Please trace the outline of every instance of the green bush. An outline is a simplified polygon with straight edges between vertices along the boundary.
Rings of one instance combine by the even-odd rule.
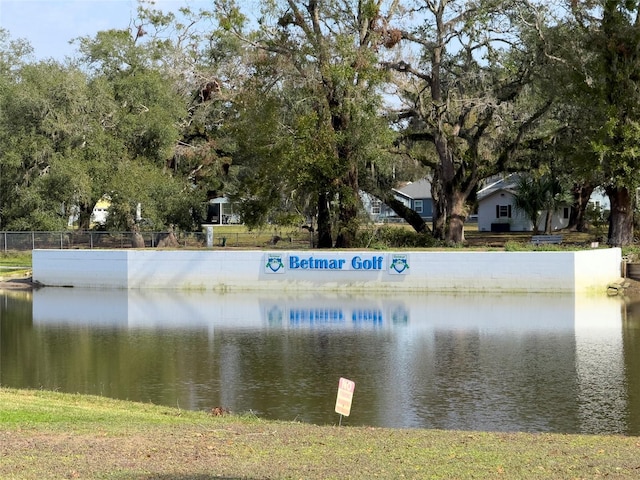
[[[631,246],[626,246],[622,248],[622,255],[630,262],[637,262],[640,258],[640,247],[637,245],[629,245]]]
[[[361,230],[358,235],[357,240],[358,246],[362,248],[382,249],[397,248],[429,248],[439,246],[440,242],[435,239],[428,233],[421,234],[406,228],[387,226],[383,226],[370,230]]]

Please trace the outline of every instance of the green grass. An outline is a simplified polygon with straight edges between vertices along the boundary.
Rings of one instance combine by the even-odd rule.
[[[0,253],[0,267],[31,267],[32,263],[32,258],[31,251],[9,251]]]
[[[101,425],[102,432],[120,432],[142,421],[147,425],[174,425],[178,423],[177,419],[181,417],[180,424],[203,421],[201,413],[165,408],[150,404],[127,402],[102,397],[34,390],[20,390],[0,388],[0,423],[3,429],[22,429],[35,426],[44,427],[52,431],[68,431],[70,427],[77,432],[92,432],[97,424]]]
[[[634,437],[387,429],[363,427],[318,426],[294,422],[271,422],[248,416],[214,416],[206,412],[195,412],[88,396],[0,388],[0,478],[20,479],[61,478],[259,479],[368,479],[372,478],[527,479],[636,478],[640,469],[640,439]]]
[[[0,253],[0,280],[6,280],[12,278],[19,278],[31,275],[32,258],[31,251],[22,252],[14,251]]]

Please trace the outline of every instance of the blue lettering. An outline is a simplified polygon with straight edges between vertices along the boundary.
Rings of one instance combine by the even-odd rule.
[[[314,268],[323,269],[328,269],[329,267],[329,261],[326,259],[316,259],[314,263]]]
[[[345,262],[345,260],[344,259],[340,259],[336,260],[337,259],[333,259],[329,261],[328,266],[329,269],[342,269]]]
[[[360,270],[381,270],[382,266],[383,256],[375,256],[370,259],[362,259],[359,255],[352,258],[351,264],[353,269]]]
[[[304,259],[292,254],[289,258],[289,269],[293,270],[297,269],[342,270],[346,263],[346,259],[332,259],[308,257]],[[373,256],[369,258],[363,258],[360,256],[354,256],[351,260],[351,268],[355,270],[382,270],[383,256]]]

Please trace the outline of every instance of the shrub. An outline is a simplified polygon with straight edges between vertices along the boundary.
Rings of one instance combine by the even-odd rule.
[[[358,235],[357,240],[358,247],[378,249],[399,248],[428,248],[438,246],[439,242],[428,233],[421,234],[406,228],[387,226],[383,226],[370,230],[361,230]]]

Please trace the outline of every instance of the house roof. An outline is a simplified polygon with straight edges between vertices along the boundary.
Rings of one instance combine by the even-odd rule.
[[[486,186],[477,192],[477,199],[481,200],[490,196],[500,191],[506,191],[512,194],[516,192],[517,188],[517,184],[520,178],[519,174],[513,173],[505,177],[491,183]]]
[[[393,189],[393,191],[407,198],[414,199],[420,199],[431,198],[431,183],[429,179],[425,178],[415,182],[411,182],[400,188]]]

